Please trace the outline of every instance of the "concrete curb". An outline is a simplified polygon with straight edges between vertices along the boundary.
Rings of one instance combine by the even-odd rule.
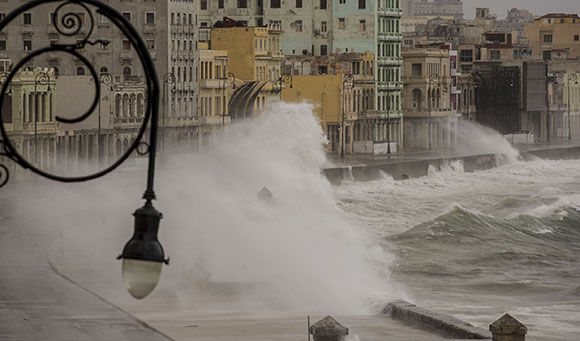
[[[429,331],[442,336],[455,339],[476,339],[491,340],[492,336],[490,332],[484,329],[475,327],[468,323],[448,315],[436,313],[401,300],[397,300],[388,304],[383,311],[386,314],[397,320],[403,321],[423,330]]]

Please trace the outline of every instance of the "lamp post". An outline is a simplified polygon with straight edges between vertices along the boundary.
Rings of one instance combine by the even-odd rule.
[[[48,46],[31,51],[15,64],[2,86],[0,92],[0,108],[4,107],[4,101],[11,83],[17,73],[38,56],[47,53],[62,53],[70,55],[75,58],[87,68],[95,86],[93,99],[87,111],[74,118],[55,116],[57,122],[71,124],[83,122],[96,111],[101,93],[99,77],[89,59],[82,54],[87,44],[105,46],[111,42],[90,36],[94,25],[93,16],[95,12],[105,17],[120,30],[135,52],[144,72],[147,98],[145,116],[133,142],[120,158],[108,167],[92,174],[70,177],[53,174],[41,169],[36,163],[30,162],[21,155],[7,132],[7,128],[0,116],[0,143],[3,157],[0,161],[0,187],[4,186],[9,178],[9,169],[1,162],[12,161],[23,168],[48,179],[65,183],[83,182],[96,179],[109,174],[123,163],[135,152],[149,156],[146,189],[143,197],[145,204],[134,212],[134,234],[126,244],[118,259],[123,259],[122,276],[129,292],[134,298],[142,298],[148,295],[155,287],[160,277],[162,264],[168,264],[163,248],[157,238],[157,234],[162,216],[153,206],[152,201],[156,199],[154,188],[159,112],[160,84],[153,60],[145,43],[135,28],[122,14],[112,7],[98,0],[74,0],[74,10],[66,5],[72,2],[63,1],[54,11],[59,18],[69,18],[74,17],[78,19],[57,21],[54,26],[58,33],[67,37],[81,32],[90,32],[81,40],[71,43],[64,40],[62,44],[52,43]],[[8,14],[0,23],[0,34],[13,21],[24,13],[34,11],[36,7],[46,4],[47,0],[33,0],[25,2]],[[35,96],[37,93],[37,85],[51,82],[49,76],[37,74],[35,78]],[[36,110],[35,115],[35,145],[36,141],[38,115]],[[84,11],[83,16],[87,21],[80,20],[79,10]],[[144,142],[146,133],[150,134],[148,140]]]
[[[279,79],[275,82],[279,85],[280,99],[281,102],[282,100],[282,91],[284,87],[284,84],[289,84],[291,89],[292,87],[293,89],[293,76],[289,74],[285,74],[278,78]]]
[[[570,94],[571,90],[570,83],[571,81],[575,81],[575,84],[578,84],[577,79],[576,73],[572,73],[568,75],[567,80],[567,85],[568,89],[567,94],[568,114],[568,140],[572,139],[571,129],[572,131],[571,122],[571,105]]]
[[[101,141],[101,97],[99,97],[98,112],[98,120],[97,143],[97,164],[100,168],[100,161],[101,147],[100,149]],[[108,86],[111,85],[110,90],[112,90],[112,83],[113,79],[111,74],[106,72],[104,72],[100,74],[100,80],[101,84],[104,84]]]
[[[232,89],[235,90],[236,88],[236,79],[235,74],[231,72],[227,72],[226,76],[225,78],[221,78],[222,82],[222,96],[223,100],[222,113],[222,127],[225,126],[226,106],[227,104],[225,90],[226,83],[231,83],[233,84]]]
[[[175,85],[176,77],[173,73],[169,72],[164,75],[163,80],[163,92],[162,109],[163,107],[162,116],[162,127],[161,146],[161,150],[163,154],[165,151],[165,134],[166,122],[167,100],[167,88],[169,85],[173,85],[172,90],[172,94],[176,93],[175,92]]]
[[[432,105],[432,97],[433,99],[432,90],[432,82],[438,81],[440,76],[436,73],[434,73],[429,76],[428,98],[428,149],[432,151],[432,129],[431,125]]]
[[[343,93],[342,100],[342,108],[341,131],[341,158],[344,159],[345,153],[345,103],[346,99],[345,88],[348,83],[352,88],[354,85],[354,76],[351,74],[346,74],[343,78],[342,95]]]
[[[37,127],[38,117],[39,103],[41,106],[38,96],[37,87],[40,83],[40,85],[48,85],[47,91],[51,92],[50,85],[50,77],[48,73],[44,71],[40,71],[35,75],[34,84],[34,159],[35,165],[38,165],[38,156],[37,133]]]

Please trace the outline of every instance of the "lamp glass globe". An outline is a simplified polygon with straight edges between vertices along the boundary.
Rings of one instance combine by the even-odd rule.
[[[163,262],[148,261],[124,258],[122,264],[122,275],[124,283],[130,293],[134,298],[139,299],[146,297],[150,293],[151,293],[156,286],[159,280]]]

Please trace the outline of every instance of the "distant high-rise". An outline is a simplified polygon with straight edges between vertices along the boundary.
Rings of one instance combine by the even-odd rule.
[[[463,19],[463,2],[459,0],[403,0],[403,14],[408,17],[413,16],[452,16],[456,19]]]

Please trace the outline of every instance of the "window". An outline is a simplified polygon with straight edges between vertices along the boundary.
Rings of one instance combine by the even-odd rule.
[[[80,66],[78,67],[77,67],[76,71],[76,75],[85,75],[85,71],[84,67]]]
[[[412,64],[412,76],[422,76],[422,64],[420,63],[415,63],[417,64]]]
[[[321,32],[327,32],[327,23],[326,21],[322,21],[321,24]]]
[[[345,18],[338,18],[339,23],[338,24],[338,28],[340,29],[344,29],[346,27]]]
[[[30,13],[24,13],[23,16],[23,24],[26,25],[31,25],[32,23],[32,14]]]
[[[492,50],[490,56],[491,60],[500,60],[501,58],[501,54],[499,50]]]
[[[359,0],[358,3],[358,8],[361,9],[366,9],[366,0]]]
[[[551,43],[553,40],[553,36],[551,35],[544,35],[544,42],[547,43]]]
[[[125,18],[126,20],[130,22],[131,20],[131,13],[129,12],[123,12],[122,14]]]
[[[327,9],[327,0],[320,0],[320,7],[318,8],[323,9]]]
[[[366,20],[360,20],[359,23],[359,28],[361,32],[365,32],[366,30]]]
[[[280,8],[281,6],[281,1],[279,0],[271,0],[270,3],[270,8]]]
[[[321,45],[320,48],[320,55],[322,56],[326,56],[327,54],[327,49],[328,49],[327,45]]]
[[[58,22],[57,13],[51,13],[49,17],[50,20],[50,24],[55,25],[57,25]]]
[[[207,7],[207,0],[201,0],[200,3],[201,10],[205,10],[209,9]]]
[[[223,9],[224,7],[224,0],[218,0],[218,8]]]
[[[146,44],[147,48],[151,50],[155,49],[155,41],[153,40],[146,40]]]
[[[575,35],[574,37],[574,41],[579,41],[580,40],[580,36],[579,35]]]
[[[131,76],[131,68],[127,66],[127,68],[126,66],[123,70],[123,76]]]
[[[247,0],[237,0],[237,8],[247,8]]]
[[[6,16],[6,13],[0,13],[0,21],[4,20]]]
[[[463,62],[472,62],[473,60],[473,50],[461,50],[460,57],[460,61]]]
[[[296,8],[301,8],[303,7],[302,0],[296,0]]]
[[[108,71],[107,67],[101,67],[100,72],[101,74],[106,73],[108,73]]]
[[[6,40],[0,40],[0,51],[5,51],[6,49]]]
[[[341,4],[345,4],[346,2],[346,0],[340,0],[339,3]]]
[[[152,12],[147,12],[146,15],[146,24],[149,25],[155,25],[155,14]]]
[[[31,51],[32,49],[32,41],[30,40],[24,40],[23,43],[23,47],[25,51]]]
[[[560,19],[560,23],[563,23],[561,24],[565,23],[565,19]]]
[[[131,44],[129,40],[123,40],[122,45],[122,49],[125,50],[131,50]]]
[[[302,20],[298,20],[296,21],[295,22],[295,26],[296,32],[302,32],[303,28]]]

